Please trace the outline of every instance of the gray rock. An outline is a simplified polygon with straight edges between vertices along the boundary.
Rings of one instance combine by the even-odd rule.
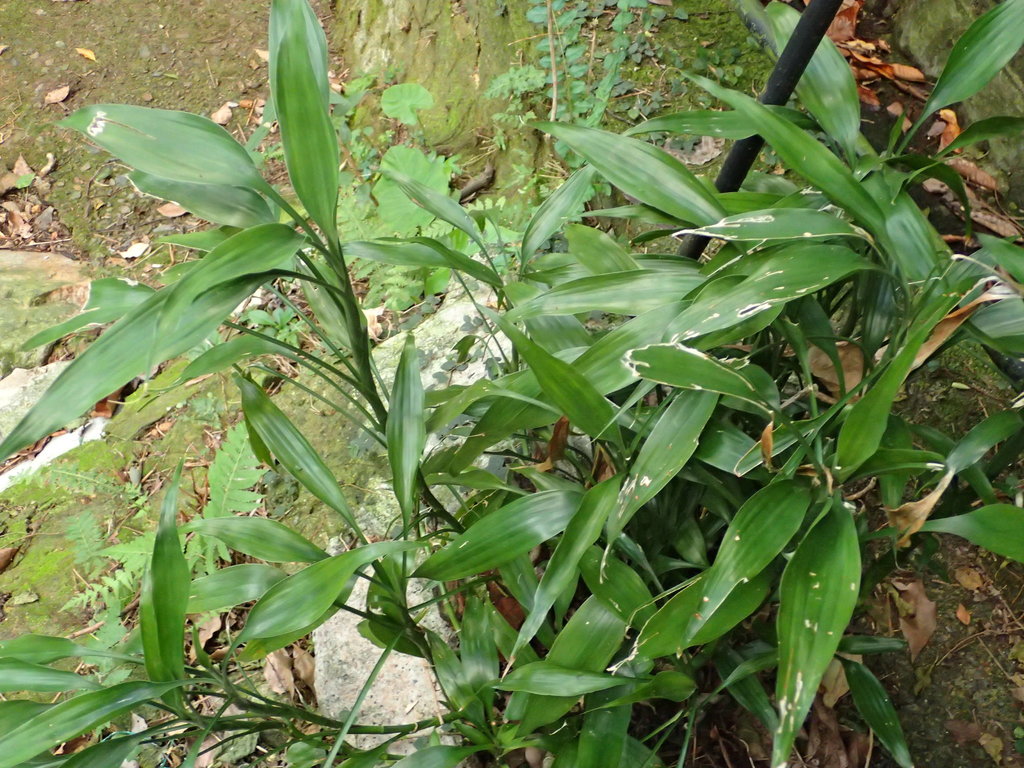
[[[42,367],[29,369],[17,368],[0,380],[0,440],[11,431],[39,399],[56,378],[67,366],[67,362],[58,362]]]

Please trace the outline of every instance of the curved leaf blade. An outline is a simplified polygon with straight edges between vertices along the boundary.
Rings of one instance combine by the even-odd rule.
[[[914,768],[914,764],[895,709],[883,686],[864,664],[841,657],[838,657],[843,666],[852,697],[859,712],[901,768]]]
[[[222,610],[260,598],[273,586],[286,577],[285,573],[271,566],[252,563],[246,563],[225,568],[193,581],[190,588],[187,612],[191,614]]]
[[[386,426],[386,438],[389,462],[392,472],[394,492],[402,512],[404,524],[407,528],[416,512],[420,460],[426,444],[425,411],[425,396],[420,374],[419,358],[413,335],[409,334],[406,339],[395,376],[390,402],[390,411]]]
[[[949,533],[958,536],[999,555],[1024,563],[1024,509],[1010,504],[992,504],[964,514],[945,518],[927,520],[921,528],[921,532]]]
[[[521,265],[525,266],[548,239],[562,228],[566,222],[580,214],[586,201],[592,194],[592,185],[596,170],[593,166],[587,166],[576,171],[554,192],[535,211],[524,233],[520,253]]]
[[[270,562],[316,562],[328,557],[327,553],[290,528],[277,521],[261,517],[216,517],[196,520],[186,525],[186,530],[217,538],[230,548],[247,555]]]
[[[57,670],[42,665],[34,664],[14,659],[0,657],[0,694],[18,691],[58,692],[87,689],[100,689],[100,685],[90,678],[69,671]]]
[[[264,198],[249,187],[184,182],[135,171],[127,176],[133,185],[144,194],[161,199],[175,202],[196,216],[212,223],[243,228],[275,222],[277,218]]]

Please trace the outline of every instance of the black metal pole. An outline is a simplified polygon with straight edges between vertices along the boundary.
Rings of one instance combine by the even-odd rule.
[[[814,0],[804,11],[770,75],[760,99],[762,104],[782,106],[787,103],[826,32],[841,7],[843,0]],[[715,185],[719,192],[733,192],[738,190],[748,174],[764,144],[764,139],[758,135],[735,141],[715,181]],[[699,257],[710,242],[707,237],[690,235],[685,238],[679,248],[680,255],[695,259]]]

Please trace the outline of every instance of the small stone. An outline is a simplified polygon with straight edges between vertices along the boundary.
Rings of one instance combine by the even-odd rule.
[[[16,606],[34,603],[39,601],[39,595],[33,592],[27,591],[26,592],[18,593],[12,596],[6,603],[7,606]]]
[[[143,44],[139,47],[138,54],[139,58],[143,59],[147,59],[151,58],[152,54],[150,49],[147,44]]]
[[[141,95],[141,99],[146,102],[150,102],[153,101],[154,97],[152,93],[147,91]]]

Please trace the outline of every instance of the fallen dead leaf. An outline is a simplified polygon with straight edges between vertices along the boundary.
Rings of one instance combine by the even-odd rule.
[[[831,709],[835,707],[836,703],[850,690],[842,663],[836,658],[832,658],[820,683],[822,700],[825,706]]]
[[[548,445],[547,459],[536,465],[535,469],[540,472],[547,472],[552,470],[555,464],[563,458],[568,438],[570,425],[569,421],[566,417],[561,416],[552,429],[552,435]]]
[[[836,344],[836,351],[842,370],[845,391],[849,391],[862,381],[864,373],[864,363],[863,352],[858,345],[841,341]],[[819,379],[830,395],[839,396],[843,390],[840,384],[838,372],[831,358],[820,348],[812,346],[808,356],[808,360],[812,374]]]
[[[826,33],[833,42],[840,43],[849,41],[855,38],[857,21],[862,4],[861,0],[843,0],[842,5],[836,14]]]
[[[269,51],[261,49],[254,49],[257,56],[264,62],[269,62]]]
[[[719,156],[724,151],[725,139],[708,136],[702,136],[691,150],[674,153],[686,164],[699,166],[707,164]]]
[[[944,149],[960,135],[961,130],[956,113],[950,109],[943,109],[938,113],[945,127],[940,136],[939,147],[940,150]]]
[[[881,103],[877,95],[869,88],[859,83],[858,82],[857,87],[859,99],[861,103],[874,108],[881,108]]]
[[[157,207],[157,212],[166,217],[171,218],[180,217],[188,212],[185,208],[174,202],[169,202]]]
[[[294,673],[303,684],[311,691],[315,691],[315,661],[313,656],[303,648],[296,645],[292,647],[292,665]]]
[[[772,471],[772,460],[774,444],[774,422],[769,422],[762,431],[759,442],[763,462],[768,469]]]
[[[18,548],[14,547],[6,547],[4,548],[0,548],[0,573],[2,573],[8,568],[9,568],[18,552]]]
[[[1002,740],[993,734],[987,733],[982,733],[978,739],[978,742],[989,757],[998,765],[1002,764],[1003,752],[1004,745]]]
[[[144,242],[134,242],[124,251],[118,252],[121,257],[128,260],[136,259],[144,254],[149,249],[149,244]]]
[[[987,291],[980,296],[966,305],[951,312],[936,325],[929,337],[918,351],[913,362],[913,370],[925,363],[980,306],[985,303],[1002,298],[998,293]]]
[[[962,603],[957,606],[955,615],[960,622],[966,626],[970,624],[971,620],[971,614]]]
[[[971,220],[975,223],[985,227],[1001,237],[1011,237],[1015,238],[1021,236],[1021,228],[1012,220],[1005,216],[977,208],[971,208]]]
[[[384,315],[386,310],[384,306],[380,306],[363,310],[367,324],[367,332],[371,339],[377,341],[383,336],[383,328],[381,320]]]
[[[291,662],[291,658],[286,649],[279,649],[268,654],[266,658],[263,671],[264,677],[273,692],[284,695],[291,695],[295,692],[294,677]]]
[[[19,177],[29,175],[34,173],[33,169],[29,166],[22,155],[19,155],[12,169],[12,173]]]
[[[10,46],[6,44],[0,44],[0,55],[1,55],[8,50]]]
[[[903,604],[899,606],[900,610],[900,630],[907,640],[912,660],[916,659],[921,650],[926,646],[936,630],[936,604],[927,597],[922,579],[907,580],[894,579],[892,583],[899,593],[900,600]]]
[[[982,734],[981,728],[977,723],[961,720],[953,720],[945,721],[945,727],[953,737],[957,744],[961,746],[978,740]]]
[[[904,532],[898,543],[901,547],[908,542],[910,537],[920,529],[932,511],[951,482],[953,476],[952,472],[947,472],[940,480],[934,489],[920,500],[906,503],[895,509],[886,511],[890,525],[898,531]]]
[[[95,54],[91,49],[81,48],[76,47],[75,50],[79,55],[89,60],[94,62],[97,60]]]
[[[210,119],[214,122],[220,125],[224,125],[228,123],[232,116],[232,106],[233,102],[225,102],[221,107],[216,110],[210,115]]]
[[[955,157],[947,160],[947,164],[955,170],[967,181],[975,185],[994,192],[999,190],[999,183],[993,176],[980,168],[975,164],[963,158]]]
[[[954,575],[958,583],[966,589],[974,591],[979,589],[983,586],[984,581],[981,575],[976,569],[969,567],[959,567],[954,570]]]
[[[63,85],[46,93],[44,97],[44,104],[50,105],[62,102],[67,98],[70,92],[70,86],[66,85]]]

